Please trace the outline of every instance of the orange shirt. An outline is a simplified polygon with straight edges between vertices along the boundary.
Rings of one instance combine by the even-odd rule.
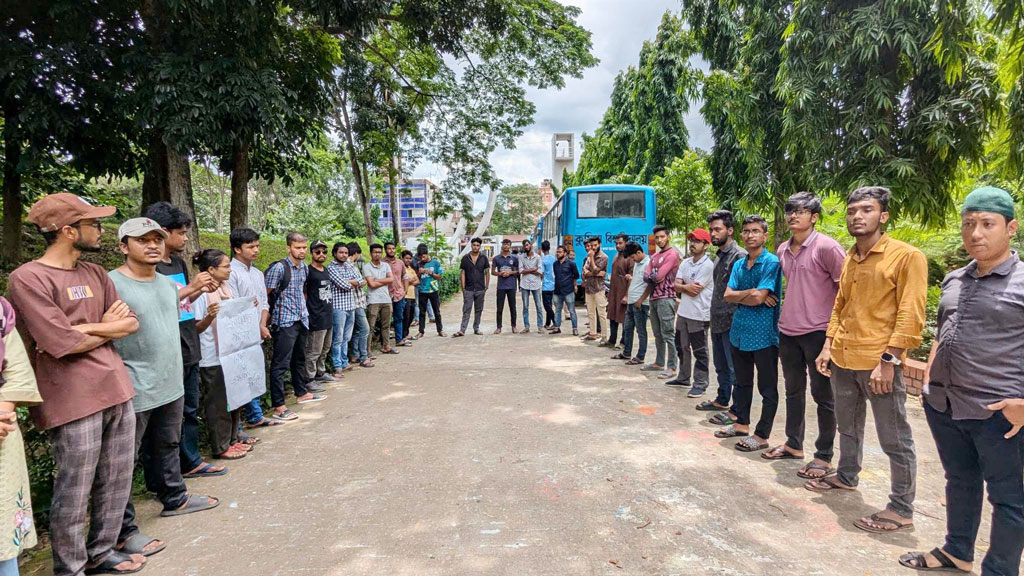
[[[847,253],[839,283],[839,288],[826,334],[832,338],[831,359],[837,366],[851,370],[872,370],[878,365],[881,356],[889,346],[906,350],[917,348],[922,342],[921,333],[924,325],[928,275],[927,260],[922,252],[910,245],[883,235],[863,259],[858,257],[855,245]]]

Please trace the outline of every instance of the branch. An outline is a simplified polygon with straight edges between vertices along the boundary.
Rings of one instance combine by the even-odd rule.
[[[409,89],[424,97],[431,98],[437,97],[438,95],[424,92],[418,88],[410,81],[405,76],[390,59],[386,57],[377,49],[364,39],[336,27],[329,27],[324,30],[332,34],[344,36],[347,39],[358,43],[378,56],[398,77],[404,85],[404,87]]]

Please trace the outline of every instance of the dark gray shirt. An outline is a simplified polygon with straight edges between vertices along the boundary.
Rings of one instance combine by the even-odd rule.
[[[732,318],[738,304],[724,302],[724,293],[729,281],[734,262],[739,259],[747,256],[747,251],[733,241],[726,247],[718,248],[713,274],[714,286],[711,303],[711,331],[716,334],[730,331],[732,323]]]
[[[984,406],[1005,399],[1024,397],[1024,265],[1014,251],[1010,259],[997,267],[988,276],[978,277],[976,262],[948,274],[942,284],[942,293],[938,313],[938,328],[935,343],[938,347],[930,373],[930,384],[925,386],[924,395],[931,406],[940,411],[947,411],[947,399],[953,420],[984,420],[994,414]]]

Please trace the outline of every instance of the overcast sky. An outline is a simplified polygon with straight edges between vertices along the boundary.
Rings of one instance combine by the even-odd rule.
[[[580,24],[592,33],[593,52],[600,60],[599,66],[586,70],[582,79],[569,79],[562,90],[530,90],[527,97],[537,105],[534,123],[526,128],[514,150],[499,149],[492,154],[491,161],[499,178],[506,184],[527,183],[540,184],[541,180],[552,176],[550,147],[553,132],[574,132],[577,148],[577,163],[581,152],[580,135],[584,132],[592,135],[609,104],[615,76],[630,65],[636,65],[643,42],[654,38],[662,16],[667,11],[679,11],[679,0],[561,0],[565,3],[581,6]],[[687,119],[691,146],[710,149],[712,142],[709,131],[700,118],[698,105],[693,105]],[[438,183],[444,179],[444,169],[434,165],[424,165],[417,168],[413,177],[428,178]],[[476,210],[482,210],[486,202],[485,194],[474,197]]]

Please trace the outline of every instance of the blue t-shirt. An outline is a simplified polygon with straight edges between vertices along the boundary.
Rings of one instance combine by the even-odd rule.
[[[730,343],[739,350],[752,351],[779,345],[778,319],[781,306],[770,307],[762,304],[758,306],[739,305],[734,314],[730,331]],[[781,295],[781,268],[778,256],[765,249],[758,257],[752,267],[747,268],[747,257],[739,258],[733,265],[728,284],[729,288],[739,291],[753,289],[768,290],[779,299]]]
[[[554,268],[554,264],[557,259],[553,256],[549,254],[545,254],[542,258],[543,273],[542,286],[542,291],[549,292],[554,291],[555,287]]]
[[[423,273],[424,270],[428,270],[432,273],[439,275],[443,273],[440,263],[436,258],[433,258],[426,263],[421,263],[419,269],[420,275],[420,283],[417,290],[421,293],[432,293],[438,291],[438,281],[431,276]]]
[[[519,267],[517,256],[511,254],[507,257],[498,254],[492,258],[492,267],[497,268],[498,272],[505,271],[517,271]],[[515,275],[506,277],[498,277],[498,281],[497,288],[501,290],[517,290],[517,279]]]

